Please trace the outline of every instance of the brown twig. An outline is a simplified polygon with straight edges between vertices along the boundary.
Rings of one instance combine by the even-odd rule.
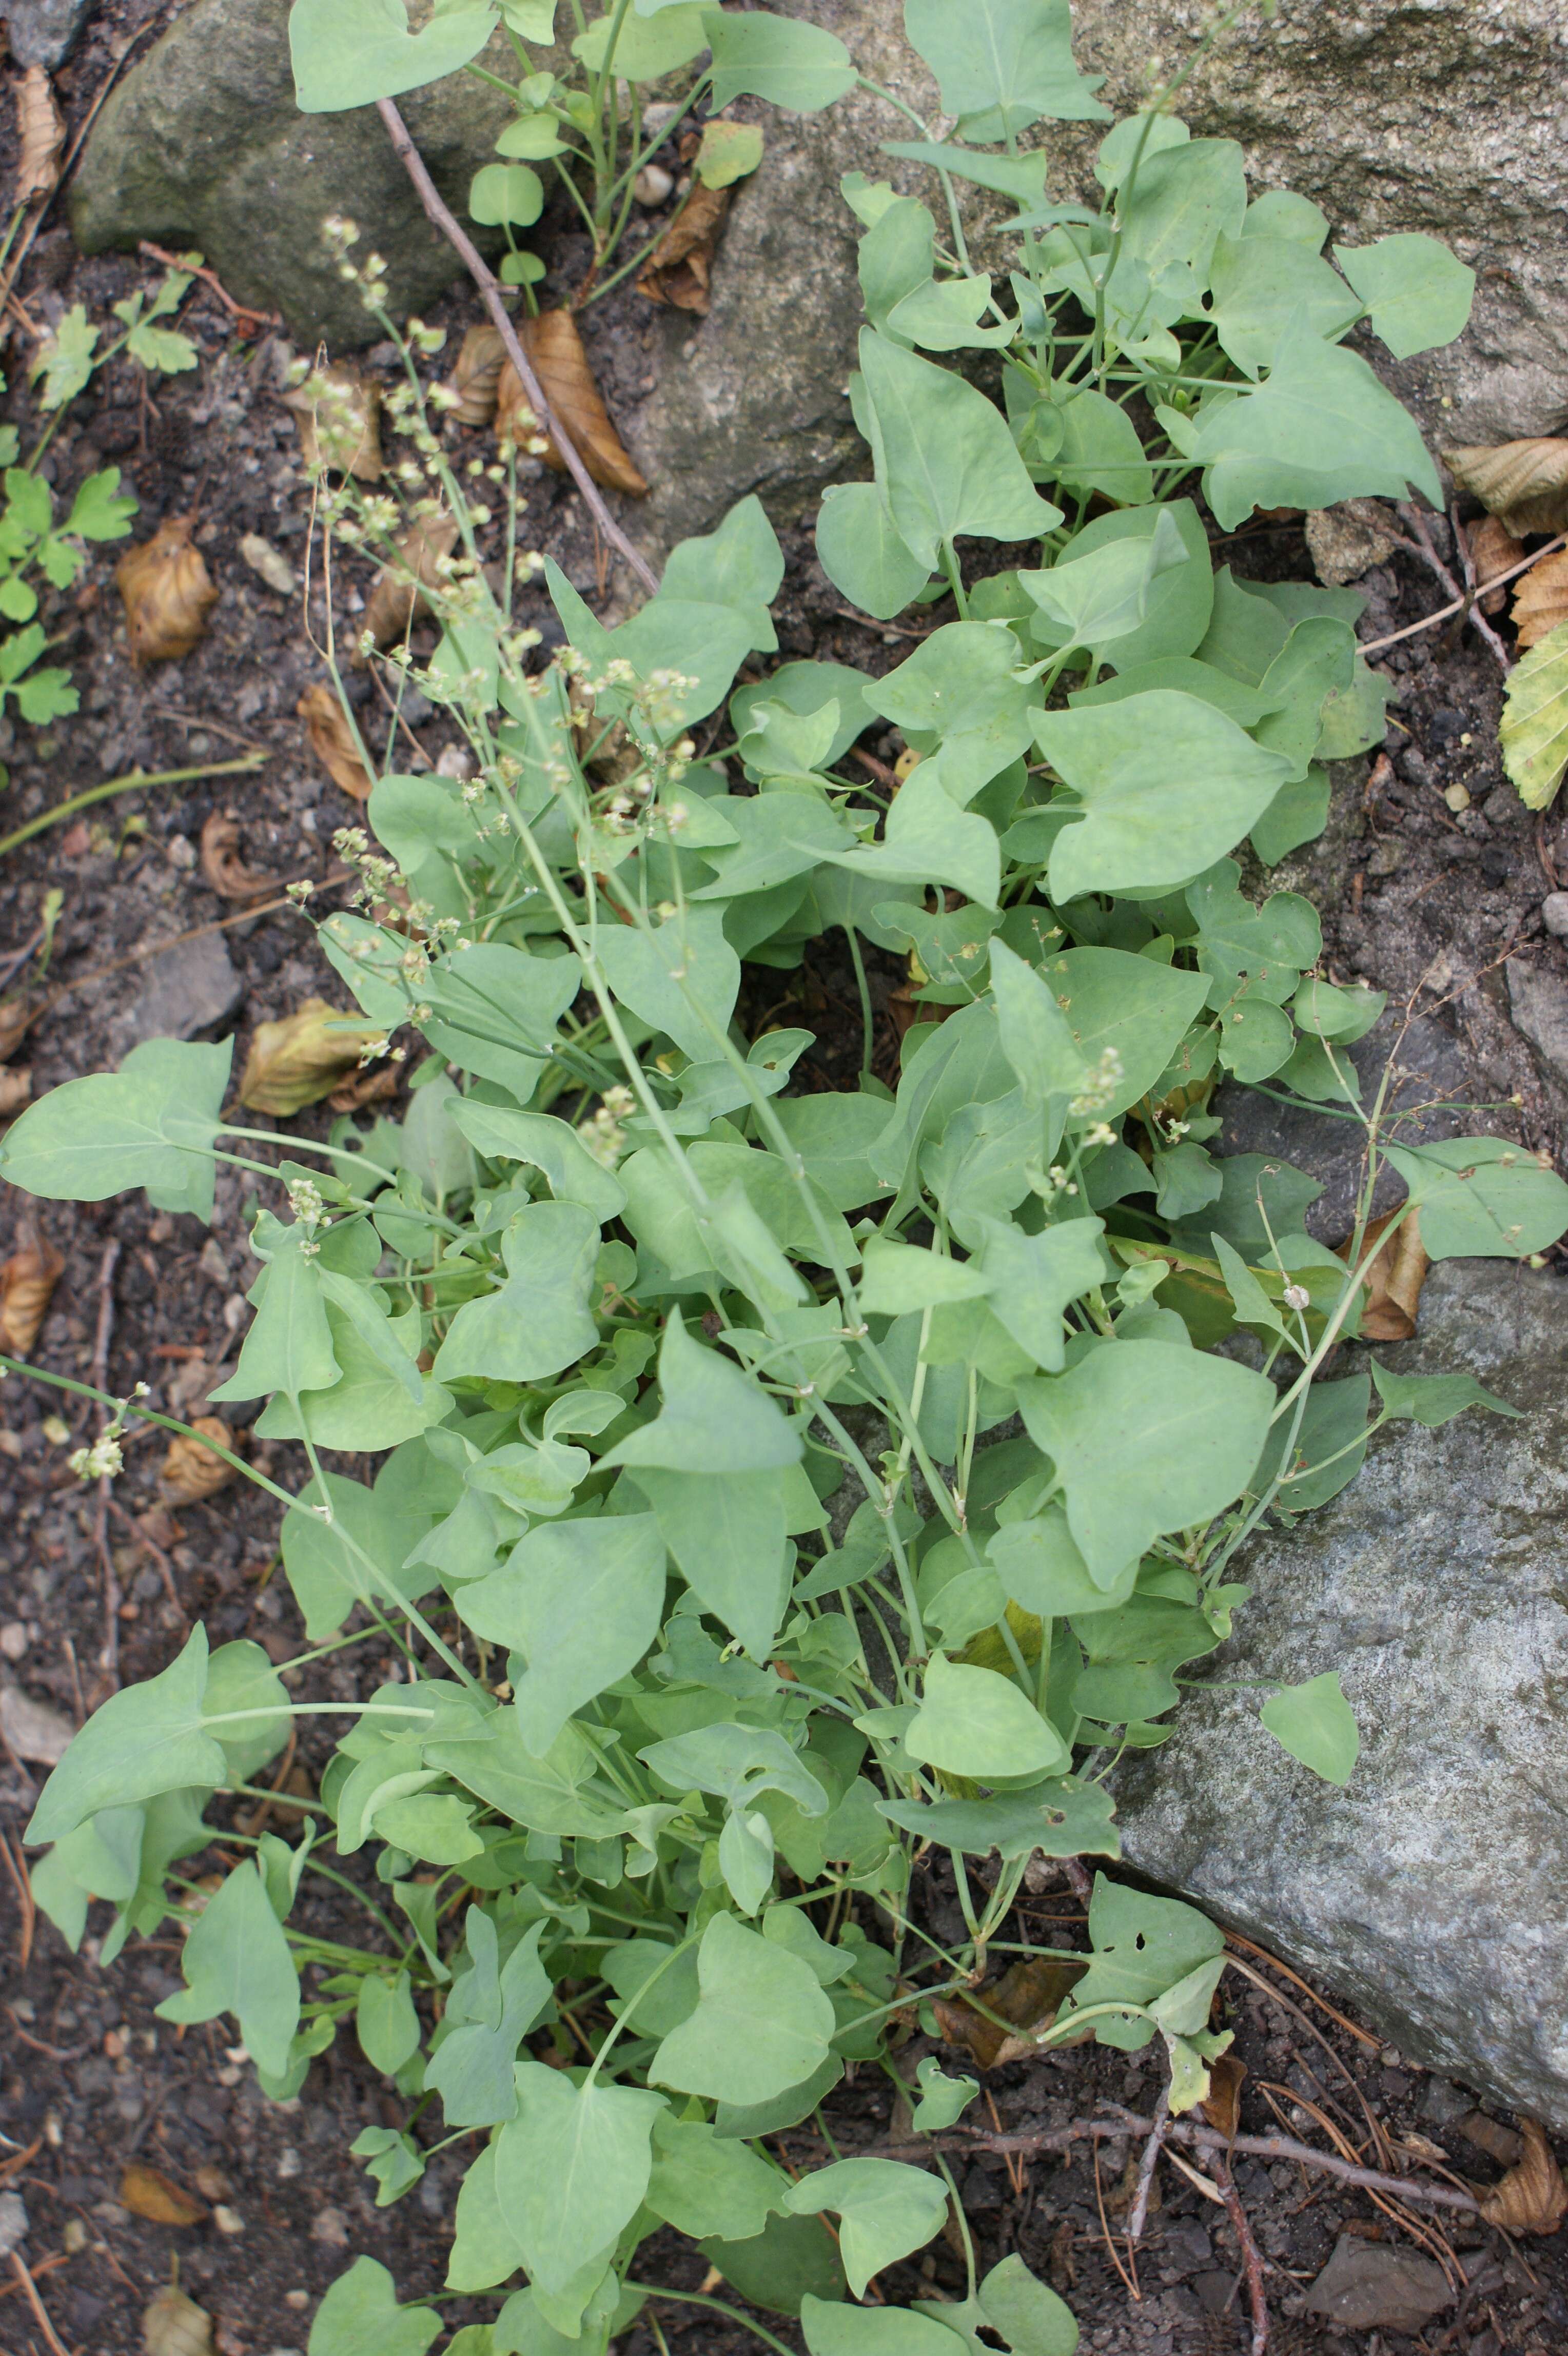
[[[1262,2261],[1248,2219],[1233,2180],[1229,2161],[1223,2153],[1216,2153],[1212,2162],[1214,2177],[1239,2242],[1246,2280],[1252,2323],[1251,2356],[1266,2356],[1270,2334],[1269,2314],[1263,2282]]]
[[[0,1831],[0,1852],[16,1893],[20,1912],[18,1944],[18,1972],[25,1973],[30,1960],[36,1926],[36,1909],[25,1857],[19,1848],[14,1855],[7,1836]]]
[[[1465,595],[1456,595],[1453,602],[1424,618],[1376,640],[1360,644],[1363,657],[1377,652],[1438,625],[1464,610],[1468,601]],[[1502,573],[1489,578],[1483,586],[1488,590],[1503,585],[1527,571],[1541,559],[1568,544],[1568,532],[1557,536],[1533,553]],[[1479,624],[1494,638],[1488,625]]]
[[[1343,2060],[1304,2011],[1252,1967],[1236,1956],[1227,1956],[1227,1965],[1247,1978],[1299,2023],[1326,2055],[1345,2080],[1359,2104],[1380,2158],[1387,2158],[1388,2148],[1385,2134],[1368,2103],[1358,2082]]]
[[[1135,2277],[1122,2262],[1111,2232],[1105,2206],[1100,2169],[1099,2148],[1097,2141],[1092,2149],[1093,2175],[1097,2209],[1107,2252],[1116,2272],[1134,2301],[1141,2297]]]
[[[79,1666],[72,1640],[69,1633],[63,1633],[61,1639],[61,1646],[66,1657],[73,1694],[78,1729],[84,1723],[88,1714],[83,1695]]]
[[[376,102],[392,145],[414,186],[427,217],[458,252],[478,289],[521,383],[531,408],[560,452],[598,529],[625,559],[650,594],[658,590],[659,578],[616,522],[568,433],[550,406],[523,349],[493,273],[441,198],[393,101],[384,97]]]
[[[56,2332],[32,2276],[19,2252],[13,2250],[9,2254],[11,2267],[29,2304],[48,2348],[55,2356],[71,2356]]]
[[[1505,677],[1512,668],[1512,659],[1498,635],[1475,604],[1476,593],[1472,571],[1469,585],[1462,592],[1458,582],[1438,555],[1431,539],[1424,519],[1412,503],[1399,509],[1415,534],[1416,551],[1460,605],[1455,629],[1468,620],[1492,653]]]
[[[1379,2051],[1379,2040],[1340,2012],[1289,1967],[1270,1953],[1238,1933],[1226,1932],[1226,1945],[1242,1949],[1290,1981],[1335,2022],[1371,2052]]]
[[[1272,2159],[1282,2159],[1323,2170],[1341,2182],[1430,2206],[1468,2211],[1479,2209],[1477,2196],[1418,2183],[1356,2165],[1286,2136],[1238,2135],[1233,2137],[1185,2120],[1176,2120],[1167,2128],[1168,2140],[1205,2150],[1230,2151]],[[1079,2120],[1058,2128],[995,2136],[976,2128],[942,2139],[942,2148],[1014,2151],[1028,2156],[1068,2148],[1074,2140],[1120,2138],[1153,2133],[1154,2119],[1128,2113],[1116,2119]]]
[[[57,2252],[40,2260],[31,2270],[34,2281],[70,2262],[65,2252]],[[0,2286],[0,2299],[23,2292],[24,2286],[18,2281]]]
[[[102,1579],[104,1633],[100,1665],[113,1690],[119,1687],[119,1610],[121,1599],[117,1575],[107,1540],[107,1518],[112,1488],[108,1474],[99,1479],[93,1536]],[[99,1391],[107,1390],[108,1361],[114,1321],[113,1280],[123,1247],[119,1238],[113,1238],[105,1247],[98,1279],[99,1307],[92,1361],[92,1381]],[[110,1419],[108,1410],[100,1409],[100,1430],[105,1429]]]
[[[0,2183],[7,2181],[13,2177],[21,2174],[43,2148],[43,2138],[39,2136],[0,2164]]]
[[[1126,2235],[1130,2249],[1133,2248],[1141,2238],[1147,2215],[1158,2158],[1172,2122],[1169,2111],[1165,2109],[1156,2118],[1145,2142],[1135,2183],[1134,2195],[1127,2222]]]
[[[140,253],[201,282],[219,300],[238,324],[242,321],[256,326],[283,327],[284,321],[279,313],[255,309],[242,304],[229,294],[212,270],[192,262],[188,257],[177,256],[145,240],[139,240],[137,249]]]

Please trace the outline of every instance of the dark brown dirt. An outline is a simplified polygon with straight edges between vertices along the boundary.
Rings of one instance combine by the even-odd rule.
[[[187,513],[221,594],[209,637],[186,660],[139,674],[127,658],[110,547],[43,616],[81,692],[80,713],[44,730],[0,726],[10,778],[0,833],[107,777],[218,763],[256,746],[268,755],[256,772],[114,797],[9,856],[0,909],[0,969],[52,998],[13,1062],[31,1066],[35,1093],[112,1062],[160,1019],[148,951],[171,941],[160,1001],[238,1041],[313,993],[341,998],[303,922],[285,906],[240,919],[204,884],[194,850],[211,810],[236,812],[249,863],[285,878],[327,873],[331,833],[357,812],[311,761],[295,704],[317,678],[325,605],[277,597],[242,560],[240,539],[258,533],[302,569],[310,498],[279,390],[285,353],[274,338],[242,343],[219,302],[199,291],[183,316],[202,365],[146,396],[137,370],[117,365],[72,407],[48,464],[59,493],[113,462],[142,501],[134,534]],[[439,2290],[465,2145],[442,2155],[404,2203],[377,2211],[347,2145],[364,2124],[401,2124],[405,2107],[345,2040],[314,2068],[300,2101],[271,2105],[228,2051],[222,2024],[176,2033],[152,2009],[178,1982],[177,1940],[136,1941],[112,1972],[98,1968],[101,1909],[77,1957],[40,1917],[24,1969],[25,1915],[8,1890],[0,1908],[7,1972],[0,2029],[0,2185],[27,2204],[25,2254],[60,2342],[89,2356],[123,2356],[140,2346],[140,2311],[171,2271],[217,2316],[221,2356],[302,2348],[316,2301],[354,2250],[381,2257],[406,2298]],[[1498,672],[1478,640],[1427,634],[1388,650],[1396,716],[1375,793],[1350,782],[1327,845],[1290,868],[1317,881],[1335,966],[1408,997],[1425,977],[1485,1098],[1523,1099],[1502,1113],[1533,1144],[1559,1144],[1529,1051],[1509,1025],[1500,958],[1512,952],[1568,970],[1539,913],[1568,844],[1521,811],[1497,763]],[[168,1517],[156,1494],[157,1441],[134,1442],[105,1532],[64,1461],[91,1420],[36,1384],[10,1383],[0,1398],[0,1675],[72,1723],[107,1690],[106,1597],[123,1681],[156,1672],[199,1616],[218,1641],[247,1633],[285,1661],[302,1643],[267,1499],[242,1484]],[[1211,2356],[1247,2345],[1236,2243],[1223,2213],[1164,2166],[1133,2297],[1112,2260],[1137,2146],[1077,2144],[1065,2160],[954,2159],[983,2266],[1013,2248],[1072,2301],[1088,2348],[1121,2356]],[[41,1223],[66,1262],[35,1353],[40,1365],[87,1380],[106,1296],[110,1387],[150,1381],[156,1404],[198,1412],[243,1326],[249,1177],[224,1173],[211,1231],[126,1197],[102,1206],[44,1205]],[[1265,2260],[1280,2356],[1326,2347],[1541,2356],[1568,2344],[1563,2253],[1464,2224],[1436,2245],[1463,2294],[1420,2338],[1329,2334],[1300,2304],[1341,2231],[1413,2244],[1366,2196],[1284,2164],[1240,2159],[1235,2179]],[[1463,2127],[1473,2097],[1337,2024],[1300,1987],[1230,1975],[1222,2005],[1250,2072],[1242,2126],[1326,2140],[1317,2113],[1369,2152],[1369,2109],[1407,2161],[1438,2145],[1462,2177],[1498,2172]],[[1002,2128],[1035,2132],[1117,2104],[1147,2113],[1159,2089],[1156,2062],[1092,2047],[992,2072],[985,2097]],[[859,1015],[848,969],[824,948],[797,975],[759,975],[754,1013],[820,1030],[807,1085],[843,1085],[859,1064]],[[783,649],[886,668],[908,648],[898,635],[849,623],[798,533],[779,628]],[[63,230],[40,237],[19,284],[28,318],[45,324],[77,299],[96,316],[148,275],[130,260],[79,261]],[[608,585],[570,487],[543,474],[530,485],[521,543],[548,549],[587,593]],[[595,312],[591,348],[612,410],[645,390],[656,338],[629,292]],[[138,0],[101,13],[60,85],[74,126],[116,61],[160,19]],[[117,2197],[127,2160],[148,2161],[205,2198],[209,2220],[178,2231],[129,2214]],[[1380,637],[1444,601],[1428,571],[1402,554],[1369,575],[1366,637]],[[890,2089],[865,2070],[830,2105],[831,2132],[845,2152],[887,2142]],[[1298,529],[1242,533],[1224,552],[1243,574],[1309,578]],[[756,2343],[706,2309],[664,2304],[664,2337],[704,2355]],[[944,2244],[884,2279],[889,2299],[962,2291],[960,2257]],[[0,2347],[31,2356],[45,2333],[0,2261]],[[1027,1910],[1028,1934],[1068,1946],[1081,1939],[1081,1912],[1064,1886]],[[16,1856],[36,1779],[16,1758],[0,1764],[0,1817]],[[696,2290],[703,2263],[669,2236],[641,2265],[645,2277]],[[435,763],[450,731],[416,696],[401,760]],[[323,1935],[360,1939],[369,1920],[330,1889],[306,1917]],[[874,960],[878,1069],[893,1071],[892,960]],[[350,627],[368,582],[338,568],[337,626]],[[931,1881],[919,1902],[942,1935],[953,1898]],[[0,1203],[0,1251],[13,1248],[23,1204]],[[822,2148],[809,2128],[780,2140],[804,2164]],[[457,338],[476,307],[456,296],[441,316]],[[278,1479],[298,1479],[288,1451],[256,1451]],[[487,2317],[491,2302],[453,2300],[452,2323]],[[625,2356],[653,2356],[641,2323],[624,2335]],[[37,426],[24,389],[11,398],[25,440]],[[23,378],[27,338],[13,328],[7,371]],[[1442,794],[1460,781],[1472,799],[1456,816]],[[47,963],[27,947],[52,922]]]

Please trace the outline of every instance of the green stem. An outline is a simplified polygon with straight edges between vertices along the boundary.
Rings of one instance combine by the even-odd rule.
[[[266,761],[267,754],[259,752],[216,766],[206,764],[149,775],[137,770],[83,791],[32,819],[0,840],[0,856],[88,807],[119,793],[252,770]]]
[[[651,2299],[667,2299],[707,2308],[723,2316],[733,2324],[749,2332],[779,2356],[793,2356],[793,2352],[779,2339],[752,2318],[723,2301],[707,2295],[648,2285],[627,2278],[623,2286]]]

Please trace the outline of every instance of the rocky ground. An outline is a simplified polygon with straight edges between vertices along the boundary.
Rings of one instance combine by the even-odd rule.
[[[136,537],[185,514],[220,594],[207,637],[185,659],[138,671],[128,656],[109,548],[44,616],[81,694],[80,712],[42,730],[4,723],[0,834],[127,770],[209,769],[257,750],[260,766],[107,798],[8,854],[0,908],[0,973],[41,1008],[6,1069],[30,1068],[34,1095],[164,1032],[236,1038],[337,987],[281,886],[329,873],[331,833],[357,811],[313,760],[295,706],[322,670],[323,592],[303,589],[310,495],[281,391],[290,349],[280,330],[240,327],[213,293],[198,287],[179,322],[201,353],[196,371],[156,384],[117,364],[72,406],[46,466],[58,494],[113,463],[139,497]],[[112,1972],[97,1967],[102,1914],[75,1958],[16,1890],[0,1900],[7,1976],[0,2023],[0,2345],[117,2356],[140,2346],[140,2312],[172,2270],[216,2317],[222,2356],[303,2348],[316,2300],[355,2249],[381,2257],[406,2298],[440,2288],[463,2146],[445,2154],[405,2203],[378,2212],[346,2146],[365,2123],[402,2123],[401,2104],[346,2041],[315,2067],[302,2100],[269,2105],[214,2026],[176,2033],[151,2016],[178,1979],[175,1940],[136,1941]],[[1498,667],[1477,637],[1429,630],[1379,655],[1394,690],[1383,756],[1340,774],[1330,832],[1273,877],[1319,899],[1333,973],[1363,976],[1417,1010],[1444,1091],[1482,1105],[1481,1121],[1556,1151],[1568,1074],[1568,954],[1548,920],[1568,869],[1563,826],[1522,811],[1498,763]],[[177,1509],[159,1495],[157,1443],[135,1444],[106,1523],[65,1465],[89,1420],[36,1385],[0,1393],[0,1806],[13,1859],[48,1750],[109,1687],[161,1667],[194,1617],[285,1660],[301,1644],[267,1500],[243,1485]],[[1554,2240],[1509,2241],[1463,2210],[1402,2208],[1279,2157],[1237,2156],[1234,2184],[1263,2264],[1277,2349],[1543,2356],[1568,2342],[1568,2267]],[[1136,2254],[1124,2245],[1140,2140],[1131,2133],[1035,2154],[975,2153],[960,2178],[983,2265],[1015,2248],[1072,2300],[1088,2347],[1120,2356],[1199,2356],[1248,2345],[1241,2253],[1229,2215],[1166,2165]],[[1241,1941],[1223,1990],[1247,2076],[1242,2133],[1287,2136],[1423,2183],[1492,2182],[1520,2151],[1515,2119],[1485,2088],[1429,2072]],[[40,1224],[64,1264],[35,1353],[48,1366],[199,1413],[243,1325],[249,1180],[226,1173],[210,1232],[129,1197],[100,1206],[44,1205]],[[1047,2138],[1076,2120],[1149,2113],[1159,2080],[1153,2060],[1091,2048],[992,2072],[986,2095],[997,2130]],[[21,276],[5,363],[25,447],[38,425],[24,382],[28,331],[81,300],[93,316],[159,273],[145,258],[80,258],[66,229],[45,226]],[[591,313],[590,356],[635,448],[641,403],[670,410],[671,332],[628,292]],[[785,651],[887,669],[906,640],[847,619],[797,530],[779,630]],[[571,488],[542,472],[529,484],[523,533],[596,597],[618,588]],[[139,2],[98,12],[59,84],[73,126],[159,18]],[[1448,596],[1428,558],[1397,548],[1361,577],[1369,642],[1414,623]],[[825,962],[777,980],[772,1014],[821,1031],[818,1085],[832,1081],[844,977]],[[200,863],[201,831],[214,811],[234,813],[246,863],[279,881],[256,914],[217,894]],[[1231,536],[1219,552],[1246,577],[1312,577],[1300,524],[1267,524]],[[130,2161],[164,2170],[200,2213],[177,2227],[132,2211],[122,2197]],[[886,2101],[866,2082],[841,2093],[828,2116],[844,2150],[887,2141]],[[657,2311],[671,2345],[725,2352],[746,2340],[708,2310],[669,2303]],[[884,2282],[891,2299],[961,2287],[960,2257],[943,2244]],[[1069,1947],[1081,1936],[1081,1905],[1064,1883],[1027,1911],[1030,1935]],[[439,761],[447,723],[414,696],[400,759]],[[671,2242],[648,2276],[695,2290],[703,2263]],[[240,545],[261,541],[300,578],[287,596],[258,574]],[[352,628],[369,581],[338,568],[336,626]],[[433,311],[456,340],[477,312],[461,292]],[[0,1202],[0,1250],[15,1249],[29,1206]],[[1438,562],[1459,562],[1444,520],[1426,519]],[[623,2337],[625,2356],[654,2356],[642,2323]],[[48,2327],[8,2262],[22,2253]],[[938,1928],[951,1895],[932,1883],[924,1898]],[[453,2324],[489,2312],[486,2302],[451,2301]],[[346,1936],[347,1898],[317,1914]],[[293,1483],[288,1451],[255,1457]],[[575,263],[564,225],[553,247],[563,274]],[[390,380],[391,352],[371,349],[369,371]],[[381,719],[366,680],[360,718]],[[806,2130],[783,2147],[814,2156]]]

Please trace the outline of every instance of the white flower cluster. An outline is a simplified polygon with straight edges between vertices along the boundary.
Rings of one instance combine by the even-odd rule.
[[[602,1167],[612,1168],[625,1145],[624,1121],[635,1109],[635,1098],[630,1088],[623,1085],[614,1085],[605,1090],[598,1110],[577,1125],[575,1132],[588,1152]]]

